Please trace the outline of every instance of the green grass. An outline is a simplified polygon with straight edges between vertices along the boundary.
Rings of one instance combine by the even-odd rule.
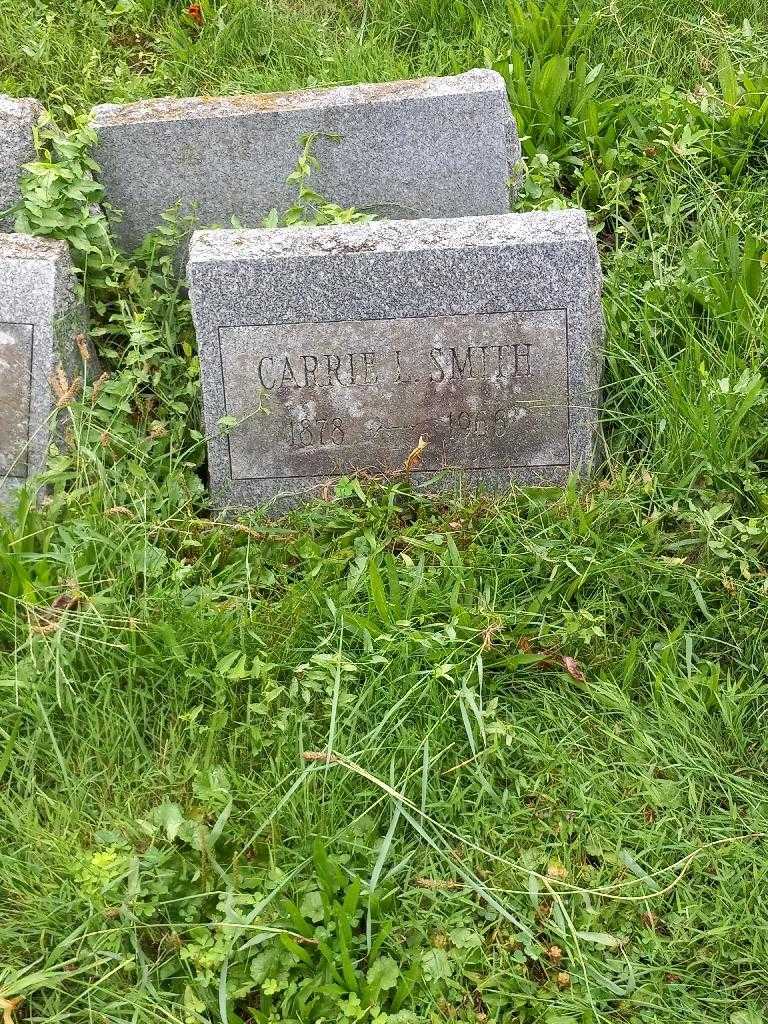
[[[768,1017],[768,808],[766,702],[768,615],[768,306],[766,118],[768,19],[763,3],[612,3],[583,16],[578,39],[556,3],[542,22],[536,4],[381,0],[206,4],[201,32],[177,4],[146,1],[78,4],[9,0],[0,11],[0,89],[43,97],[60,126],[41,133],[41,148],[83,182],[87,136],[73,126],[91,103],[166,94],[265,89],[500,67],[527,135],[528,176],[520,207],[586,203],[598,234],[605,277],[606,353],[603,400],[606,459],[593,481],[554,491],[452,497],[413,493],[405,479],[342,483],[330,497],[276,520],[258,511],[234,524],[211,522],[203,488],[196,360],[187,304],[174,287],[167,249],[116,254],[88,203],[63,176],[28,183],[56,215],[28,226],[72,240],[109,377],[68,407],[70,449],[51,455],[49,500],[38,510],[25,499],[0,532],[0,998],[14,1004],[13,1022],[443,1021],[562,1024],[690,1021],[759,1024]],[[536,68],[566,58],[563,93],[549,92]],[[574,71],[578,57],[597,71],[592,92]]]
[[[0,11],[0,89],[36,95],[51,105],[65,103],[75,107],[168,94],[186,95],[287,88],[327,83],[386,80],[409,75],[455,73],[484,62],[486,48],[496,52],[510,37],[508,10],[502,0],[298,0],[258,3],[242,0],[204,4],[205,22],[201,31],[184,12],[185,4],[168,0],[92,0],[74,5],[63,0],[7,0]],[[605,60],[617,77],[629,73],[654,92],[660,77],[692,85],[697,83],[719,45],[733,45],[732,28],[748,18],[758,38],[768,25],[768,13],[762,0],[725,0],[704,4],[694,0],[642,3],[637,0],[619,0],[596,8],[598,15],[588,50],[594,63]]]

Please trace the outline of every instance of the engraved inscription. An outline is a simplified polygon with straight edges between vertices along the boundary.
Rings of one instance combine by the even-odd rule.
[[[408,356],[395,348],[391,353],[351,352],[340,355],[333,353],[289,353],[279,356],[264,354],[257,359],[256,372],[260,386],[267,391],[289,388],[298,389],[307,388],[364,387],[381,383],[379,372],[382,368],[394,373],[394,382],[403,385],[422,382],[408,377]],[[530,375],[530,342],[444,348],[438,345],[429,351],[429,380],[437,384],[447,380],[502,380],[513,377]],[[390,363],[389,367],[382,367],[382,363]]]
[[[0,323],[0,476],[23,478],[27,476],[27,449],[29,430],[33,329],[32,325]]]
[[[524,466],[561,466],[569,464],[568,428],[567,327],[564,309],[389,320],[221,327],[219,331],[226,412],[237,421],[228,438],[233,480],[331,476],[365,469],[374,472],[397,471],[422,437],[428,442],[419,471],[430,473],[444,468],[503,469]]]

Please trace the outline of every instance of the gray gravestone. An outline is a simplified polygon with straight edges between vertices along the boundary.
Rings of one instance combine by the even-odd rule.
[[[13,229],[13,218],[7,216],[7,212],[20,198],[19,183],[22,165],[35,159],[35,150],[33,140],[33,129],[43,111],[42,105],[32,98],[16,99],[0,94],[0,231]]]
[[[69,382],[84,371],[77,339],[83,328],[84,318],[75,296],[71,261],[66,243],[19,234],[0,234],[0,497],[5,498],[21,483],[44,468],[47,451],[56,427],[56,398],[50,385],[53,377],[60,367]]]
[[[331,202],[368,210],[392,219],[495,214],[509,211],[509,180],[521,152],[502,77],[494,71],[478,69],[458,76],[283,93],[211,98],[167,99],[95,107],[91,115],[99,140],[95,153],[108,202],[125,213],[116,235],[126,247],[138,246],[144,235],[161,222],[161,213],[179,200],[186,211],[195,205],[199,224],[229,226],[233,215],[249,227],[258,227],[271,209],[285,210],[295,200],[296,190],[285,182],[298,161],[301,135],[314,132],[331,134],[339,138],[318,137],[315,150],[321,165],[312,178],[312,186]]]
[[[340,473],[397,473],[423,437],[428,442],[414,479],[422,483],[447,469],[445,480],[503,488],[511,483],[561,484],[571,472],[588,471],[595,442],[602,339],[601,277],[595,242],[581,210],[559,212],[328,227],[245,231],[201,231],[193,236],[188,271],[200,353],[212,496],[217,507],[246,506],[277,496],[312,494]]]

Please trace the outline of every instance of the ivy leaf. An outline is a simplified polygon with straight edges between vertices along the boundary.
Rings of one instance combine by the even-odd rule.
[[[450,940],[454,946],[460,949],[478,948],[482,943],[481,936],[475,930],[465,927],[458,927],[448,932]]]
[[[179,831],[185,820],[183,813],[179,805],[165,800],[160,806],[156,808],[152,815],[152,819],[155,824],[165,830],[166,836],[169,842],[173,842],[178,835]]]
[[[321,893],[317,889],[307,893],[303,898],[300,905],[301,915],[315,923],[321,922],[324,917],[324,912]]]
[[[608,933],[600,932],[576,931],[576,937],[582,941],[592,943],[610,948],[617,948],[622,944],[620,939]]]
[[[145,540],[145,542],[134,549],[126,560],[136,573],[142,573],[148,577],[159,576],[168,564],[168,557],[162,549]]]
[[[730,1015],[730,1024],[765,1024],[765,1018],[761,1013],[754,1009],[736,1011]]]
[[[376,987],[378,991],[394,988],[397,984],[400,975],[400,971],[396,962],[390,956],[383,956],[378,958],[368,970],[366,977],[369,984]]]
[[[452,968],[446,951],[441,949],[430,949],[423,954],[422,959],[422,965],[425,978],[429,981],[438,981],[450,978],[452,973]]]
[[[217,424],[222,434],[226,436],[231,433],[238,424],[237,418],[232,416],[224,416],[217,420]]]

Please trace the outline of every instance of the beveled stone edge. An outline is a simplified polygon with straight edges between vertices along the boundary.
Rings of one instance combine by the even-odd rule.
[[[70,251],[66,241],[42,236],[36,236],[18,232],[0,232],[0,260],[15,260],[22,259],[55,262],[63,260],[71,261]]]
[[[40,101],[32,97],[15,97],[8,94],[0,94],[0,116],[23,118],[34,124],[45,109]]]
[[[567,210],[496,214],[487,216],[387,221],[333,226],[265,229],[206,229],[193,232],[189,250],[188,273],[192,275],[195,267],[210,263],[223,264],[248,260],[319,258],[368,252],[373,253],[404,252],[438,248],[446,249],[490,248],[506,245],[583,241],[593,241],[584,209],[572,208]]]
[[[364,103],[385,103],[413,99],[487,93],[499,93],[507,104],[506,86],[501,75],[492,69],[475,68],[460,74],[449,76],[434,76],[390,82],[339,85],[300,90],[243,94],[227,96],[166,97],[123,104],[98,104],[91,109],[91,121],[96,130],[134,124],[149,124],[182,119],[203,120],[213,118],[248,116],[264,113],[310,110],[328,106],[349,107]]]

